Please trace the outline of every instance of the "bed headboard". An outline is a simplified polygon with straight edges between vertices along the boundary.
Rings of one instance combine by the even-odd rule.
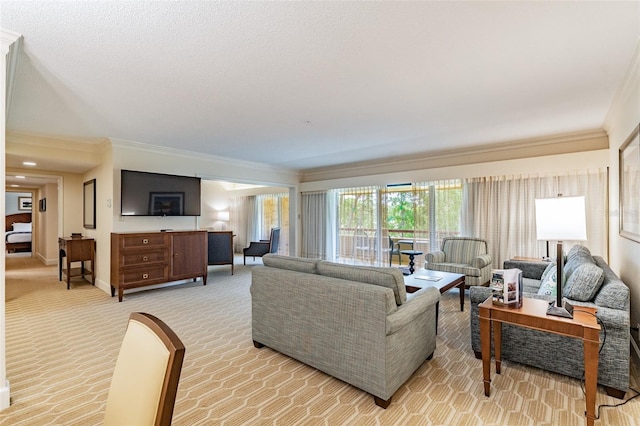
[[[32,212],[26,213],[19,213],[8,215],[6,216],[5,225],[5,232],[13,230],[12,225],[14,223],[28,223],[32,222]]]

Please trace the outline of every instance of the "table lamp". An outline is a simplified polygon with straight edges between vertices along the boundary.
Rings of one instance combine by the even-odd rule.
[[[563,302],[562,286],[563,282],[563,241],[586,241],[586,224],[585,201],[584,196],[563,197],[560,193],[558,197],[553,198],[535,199],[535,207],[537,240],[552,240],[557,241],[557,296],[556,301],[552,302],[547,311],[547,315],[551,315],[572,318],[573,307],[567,302]]]

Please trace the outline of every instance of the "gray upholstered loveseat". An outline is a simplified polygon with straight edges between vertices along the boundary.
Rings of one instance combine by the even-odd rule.
[[[323,261],[267,254],[263,258],[264,266],[257,266],[252,271],[251,295],[252,299],[252,337],[256,348],[267,346],[372,394],[377,405],[387,408],[394,393],[426,360],[432,357],[436,346],[435,329],[436,304],[441,296],[435,287],[422,289],[407,296],[402,273],[395,268],[358,267]]]
[[[602,348],[599,356],[598,383],[604,387],[609,395],[623,399],[629,384],[629,356],[630,352],[629,329],[630,325],[629,302],[629,289],[614,273],[600,256],[592,256],[585,246],[574,246],[568,253],[564,271],[563,295],[573,306],[589,306],[597,308],[597,317],[601,325],[601,342]],[[583,377],[583,348],[581,340],[505,324],[502,329],[502,358],[533,366],[579,379]],[[553,277],[552,267],[556,264],[549,264],[545,269],[545,264],[528,262],[505,261],[504,268],[518,268],[523,270],[525,297],[541,298],[550,301],[555,300],[555,296],[538,294],[542,283]],[[471,313],[471,334],[472,346],[477,358],[481,357],[481,349],[479,333],[478,305],[491,295],[491,288],[472,287],[470,291]]]

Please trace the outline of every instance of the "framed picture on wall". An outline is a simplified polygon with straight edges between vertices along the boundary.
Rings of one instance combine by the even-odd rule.
[[[18,210],[23,211],[31,211],[32,209],[32,197],[18,197]]]
[[[93,179],[84,183],[83,202],[83,216],[84,228],[89,229],[96,229],[96,179]]]
[[[635,241],[640,242],[640,124],[633,131],[621,147],[619,153],[619,172],[620,180],[619,184],[620,212],[620,235]]]

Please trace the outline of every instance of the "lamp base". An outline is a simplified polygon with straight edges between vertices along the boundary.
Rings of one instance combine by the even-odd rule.
[[[552,301],[554,302],[549,302],[549,306],[547,310],[547,315],[558,316],[573,319],[573,306],[567,302],[563,302],[561,306],[557,306],[557,301]]]

